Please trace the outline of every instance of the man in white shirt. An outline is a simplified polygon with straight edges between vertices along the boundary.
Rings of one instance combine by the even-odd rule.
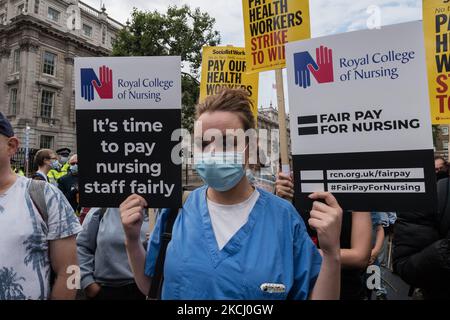
[[[42,184],[42,201],[45,205],[45,215],[41,207],[31,196],[30,185],[33,180],[14,174],[10,168],[10,160],[17,151],[19,143],[8,120],[0,112],[0,260],[0,300],[17,300],[74,299],[76,294],[76,286],[70,286],[69,277],[73,275],[73,271],[78,264],[75,237],[82,229],[68,202],[59,190],[48,183]],[[51,288],[50,279],[53,272],[55,279],[54,283]]]

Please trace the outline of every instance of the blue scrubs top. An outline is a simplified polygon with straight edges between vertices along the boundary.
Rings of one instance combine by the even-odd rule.
[[[223,249],[219,250],[212,226],[206,199],[206,185],[191,193],[175,221],[172,238],[167,249],[164,271],[164,281],[161,299],[180,300],[219,300],[308,299],[320,271],[322,259],[317,249],[309,237],[303,221],[293,206],[288,202],[259,188],[260,196],[249,216],[248,222],[233,236]],[[148,277],[153,276],[165,222],[168,214],[168,210],[162,210],[151,237],[146,260],[145,272]],[[270,293],[262,291],[261,284],[283,284],[286,289],[284,293]]]

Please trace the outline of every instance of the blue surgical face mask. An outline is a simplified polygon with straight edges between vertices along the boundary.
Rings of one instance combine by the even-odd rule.
[[[76,165],[71,165],[70,168],[70,172],[73,174],[77,174],[78,172],[78,164],[74,164]]]
[[[195,158],[196,161],[195,168],[202,179],[207,185],[217,191],[222,192],[228,191],[235,187],[242,179],[245,175],[244,160],[244,152],[231,153],[216,152],[214,153],[204,153]]]
[[[61,165],[58,160],[53,160],[50,165],[51,169],[53,169],[59,171],[61,169]]]

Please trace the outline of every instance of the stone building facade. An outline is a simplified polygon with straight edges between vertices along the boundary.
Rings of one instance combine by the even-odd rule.
[[[268,107],[263,107],[259,109],[258,114],[258,129],[265,129],[269,131],[267,145],[268,147],[274,143],[279,143],[279,141],[272,141],[270,133],[271,130],[279,130],[278,114],[278,110],[272,106],[272,104]],[[286,118],[286,122],[288,146],[288,151],[291,152],[292,148],[291,148],[290,125],[289,115],[287,113]],[[292,156],[293,155],[289,154],[289,158],[292,166]],[[267,156],[271,157],[270,151]],[[264,143],[262,140],[260,143]],[[271,150],[270,148],[267,150]]]
[[[447,159],[448,161],[449,149],[448,151],[449,145],[449,126],[445,125],[440,125],[442,126],[436,126],[435,135],[435,155],[437,156],[441,156]]]
[[[30,148],[57,148],[66,147],[76,151],[75,109],[74,104],[74,57],[107,56],[111,53],[113,42],[122,26],[119,22],[109,18],[104,7],[99,11],[77,0],[68,1],[58,0],[0,0],[0,111],[8,117],[13,125],[17,135],[24,143],[26,130],[28,126]]]

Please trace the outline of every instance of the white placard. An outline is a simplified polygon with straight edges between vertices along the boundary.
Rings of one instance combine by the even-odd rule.
[[[389,26],[379,29],[352,32],[291,43],[287,43],[287,57],[290,118],[295,189],[295,202],[299,209],[309,209],[312,205],[307,193],[318,191],[333,192],[341,206],[347,210],[364,211],[397,211],[430,210],[436,206],[436,186],[433,162],[433,144],[428,92],[425,53],[422,23],[418,21]]]
[[[431,127],[422,22],[411,22],[383,28],[379,30],[366,30],[296,42],[287,44],[287,56],[291,133],[293,154],[296,155],[413,150],[433,149]],[[308,119],[298,119],[305,116],[317,116],[317,124]],[[311,131],[313,127],[317,128],[317,134]],[[303,130],[304,135],[299,135],[299,130]],[[332,55],[332,66],[329,62]]]
[[[106,57],[101,59],[95,58],[75,58],[76,110],[102,110],[106,108],[110,110],[127,109],[181,109],[180,103],[181,99],[181,57],[176,57],[129,57]]]

